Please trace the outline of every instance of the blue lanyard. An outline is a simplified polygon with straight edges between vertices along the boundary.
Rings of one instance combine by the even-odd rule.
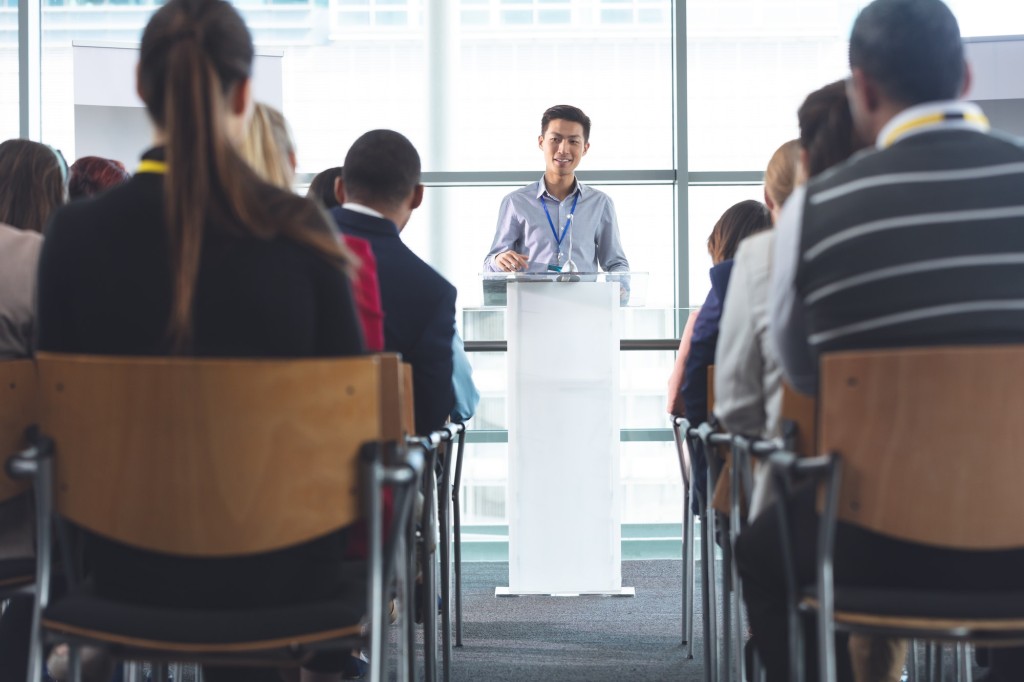
[[[570,213],[566,221],[560,238],[557,232],[554,223],[547,207],[545,198],[543,194],[541,196],[541,202],[543,207],[552,233],[559,249],[570,227],[574,212],[575,212],[580,193],[578,190],[575,195],[573,204],[571,208]]]

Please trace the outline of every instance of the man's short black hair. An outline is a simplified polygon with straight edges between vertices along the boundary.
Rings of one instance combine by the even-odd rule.
[[[591,127],[591,119],[580,109],[570,105],[556,105],[546,110],[542,116],[541,125],[541,136],[545,135],[550,122],[557,119],[580,123],[583,128],[584,143],[589,142],[589,138]]]
[[[357,203],[393,206],[407,198],[420,182],[421,164],[419,155],[412,143],[403,135],[392,130],[381,129],[366,132],[354,142],[345,157],[342,175],[346,196]]]
[[[856,20],[850,36],[849,58],[851,69],[858,68],[878,84],[889,98],[902,104],[911,105],[932,101],[955,99],[961,95],[965,74],[963,47],[958,24],[953,14],[941,0],[875,0],[860,13]]]

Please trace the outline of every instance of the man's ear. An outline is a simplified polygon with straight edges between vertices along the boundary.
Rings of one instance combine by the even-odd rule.
[[[968,94],[973,83],[973,73],[969,63],[965,59],[964,66],[964,72],[963,83],[960,95],[964,99]]]
[[[856,102],[862,109],[865,113],[874,113],[881,105],[881,93],[876,83],[859,68],[853,68],[851,78],[851,85],[852,93],[851,97],[856,98]]]
[[[543,145],[544,137],[545,136],[542,135],[538,136],[538,147],[539,149],[543,149]]]
[[[590,144],[589,142],[585,142],[583,147],[583,151],[581,155],[581,156],[585,156],[588,150],[589,150]]]
[[[418,183],[413,192],[411,199],[410,208],[414,210],[420,207],[422,203],[424,195],[424,186]]]
[[[240,116],[247,112],[252,102],[251,95],[251,78],[246,78],[239,81],[234,87],[229,95],[229,105],[232,114]]]
[[[339,177],[335,178],[334,185],[334,194],[339,205],[343,205],[346,201],[343,177]]]

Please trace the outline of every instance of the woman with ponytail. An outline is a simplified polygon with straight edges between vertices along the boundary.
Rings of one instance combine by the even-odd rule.
[[[42,254],[39,278],[39,349],[48,351],[128,355],[181,355],[227,357],[298,357],[362,354],[363,341],[348,278],[355,259],[333,235],[328,219],[314,203],[263,182],[237,153],[251,106],[250,78],[254,53],[250,34],[238,13],[223,0],[170,0],[153,15],[143,34],[136,84],[157,132],[154,147],[145,153],[132,180],[92,200],[66,206],[52,220]],[[284,605],[323,600],[341,588],[344,541],[337,533],[285,551],[242,559],[200,560],[149,554],[83,532],[96,590],[106,596],[136,602],[159,599],[161,605],[200,605],[211,608]],[[345,661],[319,656],[302,679],[335,679]],[[207,680],[261,679],[259,672],[210,668]]]

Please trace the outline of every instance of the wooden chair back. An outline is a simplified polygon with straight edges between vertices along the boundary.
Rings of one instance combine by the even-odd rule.
[[[429,434],[416,434],[413,383],[413,371],[412,366],[408,363],[402,363],[401,367],[402,387],[402,397],[403,401],[401,406],[402,426],[406,434],[425,436]]]
[[[823,356],[821,368],[820,429],[822,452],[837,451],[842,457],[842,485],[839,518],[893,538],[936,546],[976,550],[991,550],[1024,547],[1024,496],[1019,489],[1024,478],[1024,454],[1019,449],[1024,443],[1024,345],[991,347],[945,347],[839,353]]]
[[[799,455],[812,456],[819,454],[817,447],[816,398],[799,392],[784,381],[780,413],[780,419],[783,425],[783,435],[786,435],[786,423],[792,424],[795,434],[795,442],[791,445]]]
[[[38,354],[41,429],[55,441],[55,491],[57,511],[67,519],[98,534],[138,548],[177,555],[217,557],[272,551],[310,540],[352,523],[360,516],[358,455],[363,444],[384,437],[388,407],[383,401],[384,393],[399,394],[395,387],[385,388],[387,362],[379,357],[285,360],[130,358]]]
[[[402,442],[407,434],[405,420],[406,402],[411,400],[411,395],[406,395],[401,357],[398,353],[386,353],[377,355],[381,362],[382,390],[381,399],[382,421],[383,425],[382,434],[382,440],[393,442]],[[393,406],[400,406],[396,410]]]
[[[36,371],[33,361],[29,359],[0,361],[0,456],[4,459],[26,447],[25,436],[26,429],[37,421],[38,412],[37,408]],[[0,504],[27,491],[30,486],[30,482],[12,479],[5,473],[0,471]]]
[[[710,365],[707,369],[707,413],[709,416],[713,413],[715,402],[715,365]]]

